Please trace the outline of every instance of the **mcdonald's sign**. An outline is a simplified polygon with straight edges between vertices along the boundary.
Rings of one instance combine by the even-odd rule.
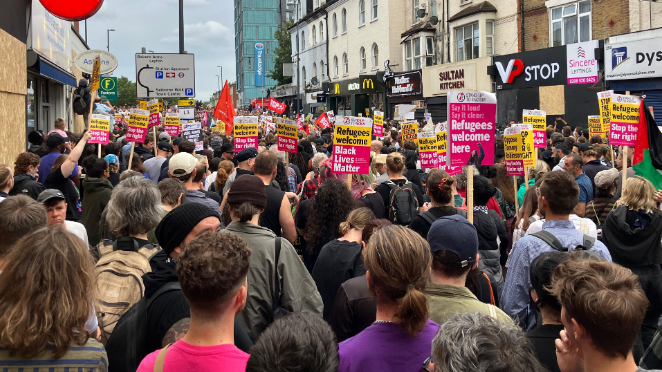
[[[369,78],[364,78],[362,84],[362,89],[374,89],[374,83],[373,79]]]
[[[340,93],[340,84],[336,83],[335,85],[334,83],[334,94],[339,95]]]
[[[370,94],[384,91],[384,87],[381,83],[381,80],[377,80],[377,75],[362,75],[357,78],[336,82],[329,86],[329,90],[328,91],[330,96],[346,96],[356,94]]]

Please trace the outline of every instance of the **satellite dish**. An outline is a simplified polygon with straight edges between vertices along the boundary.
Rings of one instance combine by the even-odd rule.
[[[430,21],[431,25],[435,26],[436,24],[437,26],[438,21],[439,21],[437,16],[432,16],[429,21]]]
[[[311,80],[311,84],[313,85],[317,85],[318,84],[318,80],[317,77],[313,77]]]
[[[425,14],[425,9],[418,9],[417,12],[418,17],[421,18],[425,17],[426,13]]]

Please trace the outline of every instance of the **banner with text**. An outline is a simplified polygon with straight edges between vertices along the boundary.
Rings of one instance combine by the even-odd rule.
[[[438,168],[439,163],[438,146],[436,133],[433,130],[428,132],[421,132],[417,133],[418,144],[420,163],[421,169],[433,169]]]
[[[377,137],[383,137],[383,130],[384,112],[380,111],[374,111],[373,131],[373,135]]]
[[[258,148],[258,116],[238,116],[234,118],[234,148],[237,153],[246,148]]]
[[[446,157],[447,149],[447,121],[442,123],[438,123],[435,127],[435,134],[437,139],[438,151],[437,149],[438,159],[438,168],[444,170],[450,175],[454,175],[458,174],[462,172],[462,166],[454,166],[452,167],[447,165]]]
[[[201,138],[201,133],[202,127],[201,122],[191,122],[182,124],[182,137],[191,142],[195,143],[195,151],[201,151],[204,149],[203,142]]]
[[[349,117],[338,116],[334,127],[333,166],[334,173],[349,174],[368,174],[370,165],[370,147],[373,122],[371,119],[362,117]]]
[[[87,143],[96,144],[108,144],[109,140],[110,122],[110,117],[106,115],[100,114],[92,114],[90,121],[90,139]]]
[[[635,146],[637,135],[640,111],[641,97],[635,96],[613,94],[611,99],[610,112],[611,116],[610,125],[610,137],[609,141],[611,145],[620,146]]]
[[[609,132],[611,128],[610,124],[611,116],[610,109],[611,111],[611,98],[613,94],[613,89],[608,91],[601,92],[597,92],[598,98],[602,127],[602,132]]]
[[[523,124],[531,124],[533,127],[534,140],[534,144],[535,148],[546,148],[546,110],[523,110]]]
[[[129,123],[127,131],[126,136],[127,141],[131,142],[144,143],[145,137],[148,131],[149,111],[147,110],[135,109],[131,109],[129,117]]]
[[[288,119],[280,118],[276,118],[277,147],[279,151],[283,151],[291,153],[297,153],[298,143],[297,138],[298,128],[297,121]]]
[[[490,165],[494,164],[496,108],[496,95],[492,93],[476,91],[452,91],[448,91],[448,148],[447,165],[453,166],[476,165]]]
[[[607,132],[603,131],[601,116],[599,115],[590,115],[592,116],[588,116],[588,122],[589,136],[591,137],[597,134],[598,135],[603,138],[606,138],[606,133]]]
[[[406,121],[401,123],[400,127],[401,131],[402,142],[403,144],[405,140],[410,139],[417,143],[417,135],[419,128],[419,123],[416,121]]]
[[[523,162],[524,167],[532,167],[536,165],[535,149],[534,144],[534,130],[532,124],[516,124],[520,128],[519,137],[520,141],[518,145],[520,146],[521,158]]]
[[[508,176],[524,176],[525,171],[521,151],[522,138],[520,135],[521,127],[514,125],[505,129],[503,139],[504,137],[504,145],[506,168]]]
[[[167,113],[165,119],[165,130],[170,136],[174,137],[178,136],[181,131],[181,124],[179,115],[175,113]]]
[[[279,114],[283,114],[287,107],[285,104],[278,101],[273,98],[270,97],[269,102],[269,109],[278,113]]]

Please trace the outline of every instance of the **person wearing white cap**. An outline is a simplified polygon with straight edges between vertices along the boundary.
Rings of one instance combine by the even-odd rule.
[[[170,157],[168,175],[172,178],[177,179],[183,182],[187,190],[185,201],[186,204],[191,202],[203,204],[211,208],[221,217],[221,211],[220,204],[212,199],[207,197],[200,189],[200,182],[196,183],[193,181],[197,172],[196,167],[198,163],[197,159],[192,155],[187,153],[182,152]]]

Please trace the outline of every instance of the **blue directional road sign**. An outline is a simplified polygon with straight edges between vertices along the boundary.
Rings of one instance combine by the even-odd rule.
[[[185,91],[185,95],[188,96],[193,96],[193,89],[191,88],[186,88]]]
[[[156,76],[154,76],[158,79],[163,79],[164,77],[163,71],[157,71],[155,72]]]

